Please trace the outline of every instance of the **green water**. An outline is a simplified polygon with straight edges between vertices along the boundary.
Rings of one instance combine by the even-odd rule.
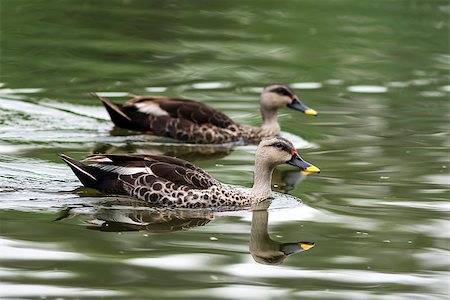
[[[0,169],[0,282],[1,299],[282,299],[447,299],[449,292],[449,156],[448,121],[449,1],[330,1],[41,1],[1,0]],[[194,162],[222,181],[244,187],[251,187],[254,151],[252,146],[215,150],[160,145],[161,140],[114,129],[100,103],[87,94],[91,91],[107,93],[115,99],[124,93],[177,95],[197,99],[222,110],[241,123],[259,125],[258,89],[271,81],[290,83],[304,102],[320,113],[315,119],[287,109],[280,112],[281,130],[290,133],[304,158],[321,168],[322,172],[304,177],[288,166],[279,167],[273,178],[277,196],[268,212],[236,212],[225,214],[156,212],[137,203],[122,203],[83,189],[68,167],[56,156],[61,152],[80,159],[92,152],[175,154]],[[279,266],[255,262],[255,246],[273,247],[296,241],[316,242],[315,248],[289,256]],[[155,224],[165,219],[173,229],[186,229],[170,232],[167,225]]]

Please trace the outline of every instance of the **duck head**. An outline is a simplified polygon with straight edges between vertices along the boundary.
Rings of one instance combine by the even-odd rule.
[[[272,173],[276,166],[285,163],[292,165],[304,171],[315,173],[321,172],[318,168],[303,160],[299,155],[291,142],[284,138],[280,137],[273,137],[261,141],[257,149],[255,159],[254,182],[252,190],[253,196],[258,199],[266,199],[272,196],[271,185]]]
[[[314,173],[319,173],[320,169],[302,159],[296,150],[293,144],[288,140],[284,138],[278,136],[276,137],[270,138],[262,140],[258,146],[256,156],[257,160],[261,160],[265,161],[267,165],[274,167],[281,164],[286,163],[293,166],[297,167],[303,171]]]
[[[276,111],[280,108],[284,107],[288,107],[295,110],[300,111],[306,114],[315,116],[318,114],[315,110],[308,107],[301,102],[298,97],[295,93],[289,86],[282,84],[270,84],[264,88],[261,94],[260,99],[261,111]]]

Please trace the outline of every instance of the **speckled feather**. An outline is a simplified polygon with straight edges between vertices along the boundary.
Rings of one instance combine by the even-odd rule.
[[[86,186],[97,189],[103,192],[130,196],[157,205],[168,207],[193,208],[202,208],[232,206],[250,206],[254,198],[218,181],[201,169],[186,161],[172,157],[151,155],[91,155],[81,163],[62,154],[62,159],[69,165],[80,180]]]
[[[84,185],[108,194],[126,195],[152,204],[176,208],[206,208],[219,207],[227,210],[239,207],[250,207],[262,201],[272,197],[271,183],[273,171],[277,165],[286,163],[311,172],[321,172],[318,168],[306,162],[299,156],[291,142],[281,137],[272,137],[261,141],[257,148],[255,156],[255,165],[253,186],[250,192],[243,192],[231,186],[222,183],[215,179],[203,170],[188,162],[177,158],[165,156],[137,154],[116,155],[112,154],[98,154],[89,156],[81,162],[61,154],[61,158],[69,165],[75,174]]]
[[[279,133],[270,130],[238,124],[236,123],[223,113],[203,103],[187,99],[181,99],[158,96],[136,96],[128,101],[124,105],[115,103],[103,97],[93,94],[103,102],[114,123],[118,126],[123,128],[145,132],[150,132],[156,135],[168,137],[187,142],[201,144],[218,144],[234,142],[247,143],[256,143],[266,137],[274,136]]]

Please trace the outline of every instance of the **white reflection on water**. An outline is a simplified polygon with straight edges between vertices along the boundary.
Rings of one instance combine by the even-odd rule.
[[[4,268],[0,268],[0,278],[21,278],[25,277],[29,278],[48,279],[63,279],[76,277],[76,275],[72,273],[59,271],[48,271],[26,270],[16,269]]]
[[[450,251],[448,250],[432,248],[423,248],[425,249],[419,250],[415,253],[413,253],[413,257],[417,259],[417,260],[422,266],[425,269],[432,267],[435,268],[441,268],[444,270],[449,270],[450,266],[450,262],[448,259],[450,256]]]
[[[246,92],[257,93],[259,94],[260,93],[264,90],[263,89],[262,87],[245,87],[247,88],[242,88],[242,91]]]
[[[29,145],[10,145],[0,144],[0,154],[10,154],[12,153],[17,155],[18,154],[22,151],[33,148],[33,146]]]
[[[443,174],[427,175],[422,177],[424,182],[427,182],[431,184],[441,185],[448,186],[448,185],[450,182],[450,175],[448,172],[447,174]]]
[[[12,140],[45,141],[59,139],[63,141],[78,137],[86,140],[86,135],[93,134],[97,136],[99,131],[107,132],[110,127],[109,122],[100,122],[93,118],[75,114],[56,108],[38,104],[6,99],[0,99],[0,108],[6,111],[10,111],[15,120],[14,122],[9,120],[4,123],[5,129],[0,132],[0,137],[7,140]],[[34,134],[25,134],[25,132],[31,132]]]
[[[192,84],[192,88],[197,89],[214,89],[227,88],[231,86],[231,83],[227,82],[202,82],[204,83],[200,83]]]
[[[369,260],[369,259],[365,257],[349,256],[336,256],[338,257],[331,258],[330,261],[335,263],[338,264],[366,264]]]
[[[399,273],[386,273],[367,270],[337,269],[314,270],[306,269],[292,268],[285,266],[277,266],[277,267],[249,262],[225,266],[223,272],[232,276],[258,278],[295,278],[312,279],[327,280],[333,282],[339,282],[369,284],[383,284],[388,283],[420,286],[425,287],[442,284],[445,279],[438,277],[434,278],[424,274],[415,274],[409,273],[405,274]]]
[[[296,89],[318,89],[322,87],[322,84],[318,82],[302,82],[300,83],[295,83],[289,84],[290,87]]]
[[[329,80],[325,80],[324,83],[330,85],[340,85],[344,83],[344,80],[340,79],[327,79]]]
[[[330,223],[339,224],[340,227],[344,228],[359,229],[364,228],[364,230],[376,230],[379,225],[378,221],[366,218],[337,214],[333,213],[330,211],[321,210],[302,204],[297,204],[297,206],[286,209],[277,209],[269,208],[270,213],[269,216],[269,221],[271,225],[294,222],[292,221],[309,221],[321,223]],[[251,223],[251,216],[247,215],[242,219]]]
[[[90,258],[79,253],[56,250],[53,244],[50,248],[47,244],[14,240],[10,239],[0,238],[0,258],[3,260],[86,260]]]
[[[168,89],[165,87],[146,87],[145,90],[149,92],[164,92]]]
[[[437,219],[435,220],[429,221],[426,223],[414,224],[414,226],[406,225],[398,226],[398,230],[402,230],[406,232],[420,233],[428,237],[433,237],[437,239],[437,240],[442,239],[446,239],[446,240],[450,239],[450,221],[442,219]],[[443,243],[440,247],[448,247],[448,240],[447,243]]]
[[[277,287],[278,288],[255,285],[247,284],[230,284],[225,287],[211,288],[192,291],[183,291],[183,295],[187,296],[191,299],[195,299],[195,297],[214,297],[220,299],[230,299],[234,300],[237,299],[250,300],[257,299],[261,300],[270,299],[284,299],[289,295],[290,289],[283,288]]]
[[[129,93],[127,92],[96,92],[96,94],[102,97],[128,97],[129,95]]]
[[[404,88],[409,86],[410,84],[407,82],[396,81],[394,82],[388,82],[387,81],[386,86],[394,88]]]
[[[44,90],[41,88],[22,88],[20,89],[0,89],[0,95],[3,94],[29,94],[41,92]]]
[[[441,97],[445,96],[445,93],[438,91],[424,91],[420,92],[420,95],[426,97]]]
[[[357,85],[359,86],[351,86],[347,87],[347,90],[351,92],[362,93],[386,93],[388,90],[388,88],[383,86],[362,85]]]
[[[414,79],[410,81],[410,84],[414,86],[422,86],[429,85],[434,81],[431,79]]]
[[[392,201],[390,202],[386,202],[372,203],[373,206],[383,205],[390,206],[396,206],[408,208],[414,208],[431,210],[440,211],[445,211],[450,212],[450,203],[447,201],[433,201],[435,202],[427,201],[422,202],[404,201]]]
[[[156,257],[130,259],[125,262],[129,264],[146,267],[152,267],[159,268],[167,270],[188,270],[190,271],[194,269],[199,270],[211,270],[213,267],[213,263],[227,257],[223,255],[211,254],[181,254],[179,255],[172,255]]]
[[[304,291],[295,293],[294,295],[308,299],[341,299],[345,300],[352,299],[359,300],[364,299],[377,300],[375,299],[386,300],[409,300],[413,299],[418,300],[435,300],[436,296],[431,294],[425,295],[420,295],[416,293],[396,292],[390,292],[390,294],[379,294],[371,293],[366,291],[346,290],[335,290],[328,289],[324,290]]]
[[[447,86],[443,86],[442,85],[441,90],[448,92],[450,92],[450,85],[445,85]]]
[[[123,294],[123,293],[115,291],[92,289],[83,288],[67,287],[46,285],[30,284],[20,284],[2,283],[0,286],[0,296],[4,298],[9,297],[39,297],[43,299],[47,297],[60,297],[64,296],[71,297],[95,297],[118,296]]]

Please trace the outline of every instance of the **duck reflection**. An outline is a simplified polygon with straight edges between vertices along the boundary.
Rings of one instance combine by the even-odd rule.
[[[225,145],[199,145],[179,144],[175,143],[171,144],[156,142],[151,143],[147,143],[139,145],[135,143],[131,143],[123,145],[114,145],[102,143],[97,143],[91,151],[92,154],[102,153],[103,154],[120,154],[127,153],[138,154],[161,155],[174,156],[191,162],[202,161],[206,159],[211,159],[215,160],[223,158],[232,152],[233,148]]]
[[[86,222],[88,229],[106,232],[118,232],[141,231],[153,233],[160,233],[187,230],[197,227],[204,226],[216,218],[220,214],[211,210],[177,209],[168,209],[153,207],[144,202],[124,199],[119,199],[112,201],[104,202],[95,207],[93,212],[89,213],[89,218]],[[276,265],[283,263],[288,256],[308,250],[315,245],[311,242],[279,242],[272,239],[268,232],[268,218],[269,214],[268,209],[272,200],[268,200],[259,204],[251,210],[252,216],[249,247],[250,253],[254,260],[258,263]],[[77,214],[69,208],[62,211],[60,215],[56,220],[60,220],[68,218]],[[250,213],[250,211],[240,211],[240,213]]]
[[[97,209],[93,216],[94,218],[87,221],[88,225],[88,229],[110,232],[135,231],[144,231],[157,233],[178,231],[181,230],[187,230],[194,227],[204,226],[214,219],[214,212],[203,210],[164,209],[148,207],[142,203],[145,206],[135,207],[118,208],[117,201],[113,207],[104,206]]]
[[[314,242],[296,242],[284,243],[272,240],[268,232],[268,218],[269,214],[267,209],[270,204],[271,203],[263,202],[253,209],[252,215],[251,230],[249,247],[251,255],[256,262],[263,264],[277,265],[283,263],[288,256],[308,250],[314,246]]]
[[[294,189],[297,185],[305,179],[309,172],[290,169],[280,169],[282,168],[274,170],[272,178],[273,190],[284,193],[288,193]]]

